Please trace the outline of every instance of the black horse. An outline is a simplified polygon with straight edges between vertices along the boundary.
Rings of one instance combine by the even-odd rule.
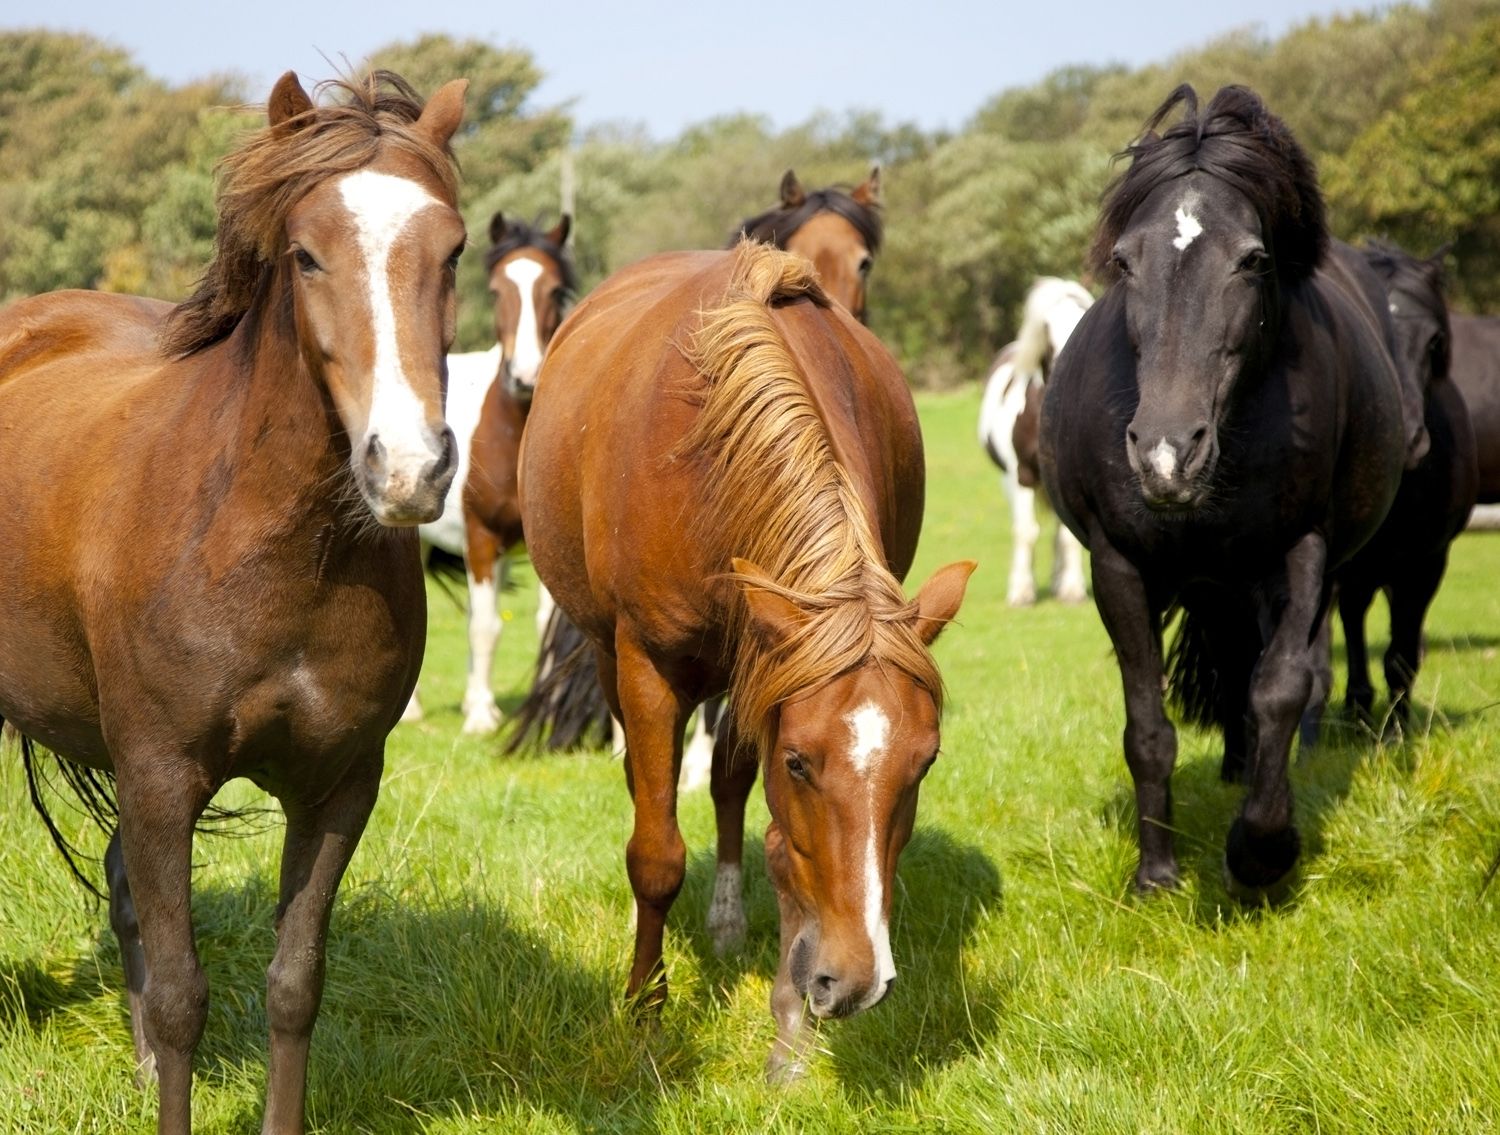
[[[1404,727],[1409,713],[1409,691],[1420,664],[1421,634],[1426,611],[1445,574],[1450,543],[1463,530],[1478,495],[1478,471],[1475,441],[1463,395],[1451,380],[1451,331],[1444,297],[1442,255],[1422,261],[1393,246],[1376,244],[1363,251],[1365,261],[1381,280],[1394,329],[1392,352],[1404,380],[1422,391],[1425,427],[1430,446],[1421,460],[1405,472],[1395,501],[1377,533],[1338,573],[1338,606],[1345,633],[1348,664],[1347,710],[1368,720],[1373,703],[1364,630],[1366,612],[1377,590],[1386,592],[1390,613],[1390,641],[1383,663],[1391,700],[1388,728]],[[1315,733],[1304,721],[1304,744]]]
[[[1248,777],[1249,792],[1228,836],[1226,859],[1231,885],[1248,898],[1283,880],[1300,852],[1287,773],[1290,740],[1311,691],[1315,658],[1310,646],[1328,602],[1332,574],[1376,532],[1396,493],[1408,449],[1397,373],[1365,301],[1320,269],[1329,243],[1313,165],[1284,125],[1245,87],[1226,87],[1200,112],[1196,92],[1184,84],[1171,94],[1127,153],[1132,163],[1107,192],[1092,260],[1113,284],[1080,323],[1059,357],[1044,401],[1041,457],[1044,483],[1062,518],[1091,551],[1095,599],[1121,666],[1126,708],[1125,756],[1135,783],[1141,855],[1135,883],[1141,890],[1176,884],[1169,782],[1176,755],[1176,734],[1164,711],[1163,673],[1170,665],[1177,698],[1192,716],[1225,731],[1224,778]],[[1184,615],[1171,660],[1163,660],[1162,622],[1175,605]],[[1179,106],[1185,117],[1159,134],[1156,128]]]
[[[1479,474],[1478,502],[1486,504],[1500,503],[1500,317],[1455,314],[1450,317],[1451,331],[1451,377],[1466,403],[1478,448]]]

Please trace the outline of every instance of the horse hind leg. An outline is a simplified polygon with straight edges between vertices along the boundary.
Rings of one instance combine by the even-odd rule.
[[[1054,550],[1053,593],[1058,601],[1071,604],[1084,602],[1088,599],[1083,566],[1083,551],[1081,543],[1069,528],[1059,518]]]
[[[465,719],[461,730],[467,734],[485,734],[494,732],[500,726],[501,714],[491,687],[493,659],[504,626],[498,610],[499,593],[505,579],[505,560],[499,556],[498,544],[494,545],[495,556],[487,558],[488,546],[483,550],[474,550],[471,536],[468,577],[469,605],[468,618],[469,662],[467,683],[462,705]]]
[[[157,1079],[155,1058],[146,1037],[144,1021],[143,994],[146,979],[145,958],[135,906],[126,872],[120,834],[117,829],[109,842],[104,861],[109,895],[109,913],[111,925],[118,941],[123,966],[136,1061],[136,1079],[138,1086],[143,1087]]]
[[[716,954],[721,956],[740,948],[745,939],[748,927],[743,901],[743,841],[746,804],[757,775],[756,754],[741,743],[731,719],[727,715],[721,718],[712,756],[711,793],[714,801],[717,835],[716,873],[714,891],[707,918],[707,928],[712,938]]]
[[[1447,553],[1445,548],[1442,554],[1421,563],[1387,589],[1390,612],[1390,643],[1384,658],[1384,671],[1392,704],[1386,728],[1387,736],[1399,735],[1407,729],[1410,710],[1410,690],[1421,664],[1422,630],[1427,610],[1440,584],[1446,567]]]
[[[696,714],[694,731],[685,749],[678,791],[684,792],[697,790],[710,782],[716,748],[715,723],[722,720],[724,702],[722,698],[712,698],[700,705]]]
[[[1012,515],[1012,561],[1007,592],[1007,603],[1012,606],[1030,606],[1036,601],[1036,591],[1033,565],[1035,545],[1040,533],[1035,513],[1035,490],[1022,486],[1013,470],[1004,474],[1003,480]]]

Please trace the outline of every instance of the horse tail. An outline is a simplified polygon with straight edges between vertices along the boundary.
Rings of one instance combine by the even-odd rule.
[[[512,719],[504,749],[507,755],[521,752],[564,751],[591,745],[591,735],[597,734],[598,743],[607,743],[611,730],[611,713],[599,681],[596,658],[591,642],[559,606],[553,609],[539,646],[536,673],[532,688]]]
[[[467,588],[467,567],[463,557],[433,545],[427,547],[424,565],[427,575],[433,580],[460,611],[466,611],[466,603],[459,593],[459,588]]]
[[[1261,650],[1260,634],[1252,612],[1231,609],[1228,603],[1208,603],[1196,610],[1183,605],[1166,661],[1169,701],[1184,720],[1203,726],[1236,727],[1243,719],[1251,672]]]
[[[96,897],[107,901],[107,896],[88,876],[80,866],[80,860],[98,862],[95,858],[80,850],[60,829],[48,804],[47,796],[71,796],[74,803],[107,837],[112,837],[120,824],[114,772],[89,767],[45,751],[31,738],[17,730],[30,802],[46,827],[53,842],[77,880]],[[225,830],[250,818],[264,815],[269,810],[257,806],[235,809],[209,805],[195,825],[196,832],[227,834]],[[259,823],[229,834],[255,835],[264,830],[266,825]],[[53,773],[61,777],[62,785],[54,784]],[[0,730],[6,724],[0,716]]]

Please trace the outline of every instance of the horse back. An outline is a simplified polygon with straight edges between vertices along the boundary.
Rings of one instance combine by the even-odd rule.
[[[116,359],[112,369],[157,358],[157,328],[172,306],[164,301],[107,293],[73,290],[50,293],[17,301],[0,310],[0,383],[48,365],[82,356],[106,354]]]

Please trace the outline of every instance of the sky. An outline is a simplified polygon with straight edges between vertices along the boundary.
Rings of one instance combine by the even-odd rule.
[[[778,0],[750,4],[732,0],[576,0],[572,5],[555,0],[439,0],[251,0],[230,3],[187,0],[63,0],[57,9],[31,6],[25,22],[0,15],[0,27],[36,26],[89,33],[126,49],[151,73],[174,84],[232,72],[247,77],[252,96],[260,99],[283,70],[295,69],[308,85],[334,75],[337,65],[358,63],[375,48],[434,32],[530,49],[547,77],[532,99],[535,107],[570,104],[576,124],[641,123],[657,139],[673,138],[685,126],[714,116],[743,111],[766,115],[778,129],[804,122],[817,111],[877,110],[891,123],[913,122],[925,129],[959,128],[989,97],[1009,87],[1027,85],[1063,64],[1121,62],[1134,66],[1162,60],[1235,28],[1252,27],[1274,36],[1310,18],[1375,7],[1371,0],[1266,0],[1234,5],[1208,0],[1004,0],[848,0],[797,5]]]

